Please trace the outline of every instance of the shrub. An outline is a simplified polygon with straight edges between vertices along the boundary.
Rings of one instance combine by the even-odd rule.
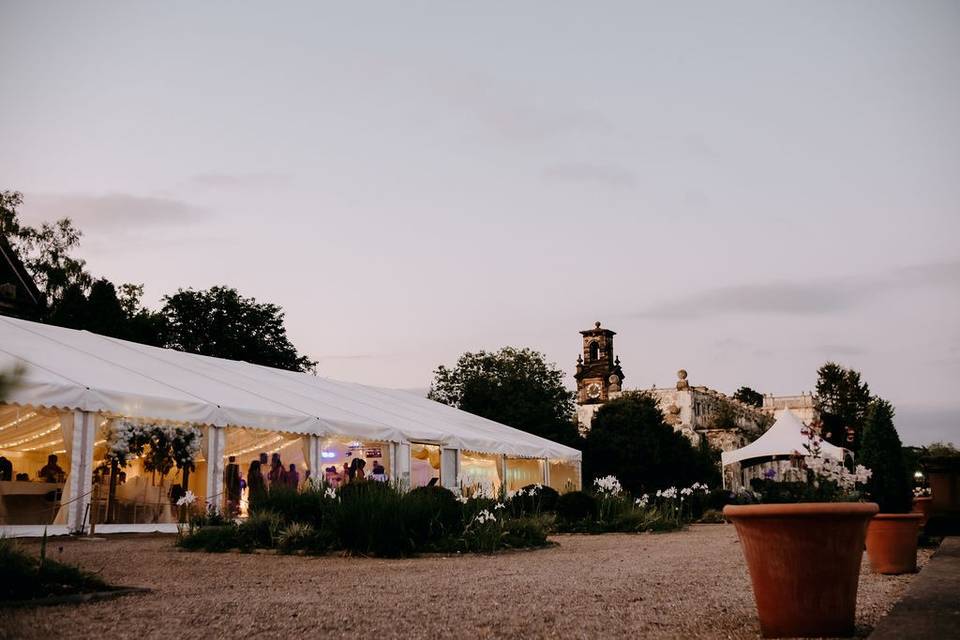
[[[598,512],[598,504],[596,499],[591,495],[581,491],[572,491],[559,496],[557,503],[557,515],[559,519],[568,523],[574,523],[583,521],[596,519]]]
[[[275,544],[283,525],[283,521],[279,515],[271,511],[259,511],[251,513],[247,520],[238,525],[237,539],[238,545],[243,551],[258,547],[265,548],[272,548]]]
[[[402,496],[401,504],[404,526],[415,548],[422,548],[436,543],[446,536],[457,536],[463,531],[463,513],[460,502],[448,488],[434,486],[417,488]]]
[[[866,491],[870,498],[879,504],[881,513],[905,513],[911,510],[912,496],[911,483],[903,456],[902,445],[893,422],[894,412],[892,405],[886,401],[878,398],[871,401],[867,411],[858,461],[873,472],[866,484]]]
[[[225,525],[221,526],[206,526],[195,529],[192,533],[182,538],[178,542],[179,546],[189,551],[202,550],[209,552],[224,552],[239,546],[238,528],[234,525]]]
[[[45,557],[45,543],[40,558],[34,557],[13,540],[0,537],[0,601],[25,600],[50,596],[113,589],[96,575],[75,567]]]
[[[499,549],[502,543],[503,525],[502,517],[489,510],[482,510],[467,523],[462,537],[463,549],[469,552],[491,553]]]
[[[699,521],[700,523],[709,524],[717,524],[727,522],[723,515],[722,511],[714,509],[707,509],[702,515]]]
[[[414,550],[411,539],[405,529],[402,513],[402,494],[398,488],[388,483],[372,481],[356,481],[345,485],[340,491],[340,501],[330,515],[330,530],[338,546],[353,554],[393,557],[404,555]]]
[[[277,548],[282,553],[290,553],[297,550],[305,550],[313,544],[317,534],[313,526],[307,523],[294,522],[281,531],[277,537]]]
[[[513,548],[524,548],[541,547],[547,545],[547,530],[542,519],[525,517],[526,518],[511,518],[504,521],[501,537],[501,544],[506,547]]]
[[[323,517],[330,499],[325,497],[324,493],[325,487],[306,486],[302,492],[288,487],[279,486],[256,494],[251,498],[250,509],[251,514],[263,511],[269,511],[278,515],[284,523],[307,523],[317,528],[322,527]]]
[[[554,512],[557,508],[557,504],[560,494],[554,489],[548,486],[539,484],[531,484],[520,489],[510,500],[510,507],[512,512],[517,515],[538,515],[545,512]]]

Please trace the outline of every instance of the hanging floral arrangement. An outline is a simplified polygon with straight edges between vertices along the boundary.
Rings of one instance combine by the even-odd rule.
[[[138,423],[121,420],[116,422],[106,436],[107,460],[121,467],[125,467],[131,457],[143,456],[145,470],[166,475],[175,466],[179,469],[193,471],[195,467],[195,461],[201,449],[200,439],[202,434],[196,427]]]

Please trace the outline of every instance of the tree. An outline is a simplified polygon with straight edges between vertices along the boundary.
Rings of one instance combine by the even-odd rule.
[[[859,449],[865,416],[872,397],[868,385],[861,381],[861,373],[832,362],[828,362],[818,369],[818,379],[816,387],[816,407],[820,415],[825,439],[833,444],[849,449],[855,452]]]
[[[573,393],[563,385],[563,372],[553,363],[547,363],[542,353],[526,348],[505,347],[496,352],[464,353],[451,370],[443,365],[437,367],[428,397],[434,400],[554,441],[579,448],[580,440],[573,417]]]
[[[871,499],[879,504],[881,513],[905,513],[910,511],[912,499],[911,481],[903,455],[902,444],[893,422],[894,410],[890,403],[878,397],[870,402],[866,415],[858,461],[873,472],[865,487]]]
[[[23,261],[24,265],[36,279],[37,286],[44,292],[49,306],[53,308],[69,287],[75,285],[84,290],[91,284],[91,277],[85,270],[86,261],[71,255],[79,245],[82,234],[67,217],[52,223],[44,222],[38,227],[23,225],[19,219],[18,209],[23,201],[22,193],[15,191],[2,191],[0,195],[0,232],[4,233]]]
[[[764,395],[746,386],[742,386],[733,394],[732,398],[745,404],[757,407],[762,407]]]
[[[284,314],[279,306],[269,303],[259,303],[253,298],[243,298],[236,289],[225,286],[215,286],[207,290],[180,289],[175,295],[164,297],[164,305],[160,313],[163,320],[163,342],[166,347],[209,356],[245,361],[261,365],[302,372],[315,370],[316,362],[300,354],[288,338],[283,322]]]
[[[715,462],[716,454],[708,446],[694,447],[687,438],[665,422],[656,399],[644,392],[628,392],[602,405],[593,418],[591,428],[586,437],[585,462],[590,477],[616,476],[624,487],[635,495],[673,486],[686,487],[695,482],[719,484],[719,472]]]

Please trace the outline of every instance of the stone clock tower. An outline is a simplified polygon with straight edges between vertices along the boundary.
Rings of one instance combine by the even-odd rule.
[[[579,332],[583,337],[583,353],[578,357],[575,377],[577,384],[577,410],[578,422],[581,433],[589,431],[594,413],[603,403],[620,395],[624,376],[620,365],[619,358],[614,355],[613,343],[614,331],[602,328],[600,322],[596,322],[594,328]]]

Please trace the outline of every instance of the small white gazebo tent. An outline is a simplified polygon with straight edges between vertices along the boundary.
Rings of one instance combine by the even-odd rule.
[[[804,446],[810,442],[803,432],[807,427],[789,410],[784,410],[777,418],[774,424],[759,438],[753,442],[739,449],[721,453],[721,460],[724,467],[747,460],[760,459],[773,459],[779,456],[802,456],[807,454]],[[842,462],[845,456],[845,449],[822,440],[821,445],[822,454]]]

